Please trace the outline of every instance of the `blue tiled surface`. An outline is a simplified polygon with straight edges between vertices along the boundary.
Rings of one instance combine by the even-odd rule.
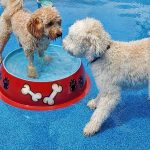
[[[147,87],[135,90],[127,89],[122,90],[122,95],[121,102],[104,124],[101,131],[94,136],[89,138],[83,137],[82,131],[86,123],[89,119],[92,113],[93,112],[86,107],[86,104],[90,98],[95,97],[97,93],[95,84],[91,73],[90,68],[86,67],[86,61],[83,60],[85,67],[91,78],[92,86],[88,95],[78,103],[67,108],[53,111],[40,112],[36,112],[21,110],[10,106],[1,101],[0,102],[0,150],[123,150],[146,150],[150,149],[149,136],[150,138],[150,103],[147,99]],[[61,1],[54,1],[54,4],[60,12],[63,20],[63,37],[68,33],[68,28],[75,20],[90,16],[94,17],[102,21],[106,30],[110,33],[113,39],[126,41],[139,39],[144,37],[148,37],[150,26],[150,3],[146,0],[92,0],[94,1],[86,0],[65,0]],[[16,40],[13,35],[10,40],[5,49],[4,56],[5,57],[7,53],[17,48]],[[36,1],[32,0],[29,1],[25,0],[25,6],[32,11],[37,8]],[[53,43],[61,45],[61,40],[60,40]]]

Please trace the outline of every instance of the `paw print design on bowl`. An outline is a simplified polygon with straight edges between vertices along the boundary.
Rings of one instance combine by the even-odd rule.
[[[77,84],[76,80],[72,79],[70,82],[70,89],[72,92],[76,90],[77,86]]]
[[[7,90],[9,86],[9,82],[8,78],[5,77],[3,81],[3,85],[4,89],[6,89]]]
[[[83,87],[85,82],[83,77],[81,75],[78,80],[79,87],[82,88]]]

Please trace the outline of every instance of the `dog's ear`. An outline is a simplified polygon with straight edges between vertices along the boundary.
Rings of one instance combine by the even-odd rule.
[[[95,53],[97,55],[103,55],[107,49],[108,46],[110,46],[111,40],[111,39],[109,34],[105,32],[102,32],[98,35],[92,35],[94,34],[87,36],[87,37],[89,45],[89,49]]]
[[[30,19],[27,25],[27,28],[28,30],[31,34],[32,35],[36,38],[38,39],[41,38],[44,32],[44,27],[41,19],[37,17],[34,17]]]

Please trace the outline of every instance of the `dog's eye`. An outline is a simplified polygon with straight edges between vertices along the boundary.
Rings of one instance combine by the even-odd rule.
[[[50,22],[46,25],[48,26],[52,26],[53,24],[53,22]]]

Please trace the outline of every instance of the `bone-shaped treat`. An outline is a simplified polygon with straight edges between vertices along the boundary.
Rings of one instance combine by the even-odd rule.
[[[30,89],[29,85],[25,84],[23,88],[21,90],[22,94],[27,95],[27,94],[31,95],[33,101],[36,102],[42,98],[42,94],[40,93],[33,93]]]
[[[52,90],[53,90],[49,97],[45,97],[43,100],[43,102],[48,104],[49,105],[53,105],[54,103],[54,98],[56,97],[57,93],[63,92],[62,91],[62,86],[55,84],[52,85]]]

